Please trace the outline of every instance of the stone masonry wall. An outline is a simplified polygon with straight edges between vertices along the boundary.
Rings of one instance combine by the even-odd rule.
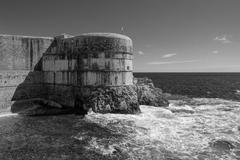
[[[38,66],[37,63],[39,63],[42,55],[50,45],[52,41],[52,38],[44,37],[17,36],[9,35],[0,35],[0,109],[10,107],[12,98],[14,99],[25,98],[31,95],[24,95],[24,93],[28,94],[32,92],[26,91],[24,90],[28,89],[33,89],[37,86],[41,90],[41,86],[35,84],[40,83],[42,75],[40,71],[33,71],[34,67]],[[18,93],[20,94],[14,93],[17,87],[19,88]],[[27,84],[30,87],[22,87]]]

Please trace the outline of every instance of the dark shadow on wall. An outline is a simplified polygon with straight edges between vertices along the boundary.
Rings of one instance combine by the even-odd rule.
[[[18,85],[15,91],[11,100],[15,102],[11,105],[11,112],[20,114],[33,116],[36,115],[49,115],[64,114],[75,113],[75,112],[74,108],[65,106],[53,100],[50,100],[49,97],[51,97],[52,92],[49,91],[49,89],[48,85],[44,84],[44,73],[42,69],[43,60],[42,56],[31,71],[29,71],[24,80],[21,84]],[[54,40],[51,44],[47,51],[49,50],[56,45],[56,40]],[[65,95],[63,93],[57,93],[61,95]],[[84,114],[86,113],[80,112],[78,113],[80,114]],[[53,88],[55,87],[53,83]]]

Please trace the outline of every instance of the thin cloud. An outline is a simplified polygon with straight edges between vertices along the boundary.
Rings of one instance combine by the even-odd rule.
[[[178,55],[176,53],[172,53],[170,54],[166,54],[161,57],[163,58],[168,58]]]
[[[139,56],[140,55],[144,55],[145,53],[142,51],[138,51]]]
[[[158,65],[173,64],[178,64],[191,63],[200,61],[198,60],[184,60],[182,61],[159,61],[149,62],[146,64],[153,65]]]
[[[230,42],[233,42],[228,39],[233,36],[230,35],[228,36],[229,35],[225,35],[221,36],[218,36],[214,38],[214,40],[222,43],[225,44],[232,43]]]
[[[217,50],[212,51],[213,54],[219,54],[219,51]]]
[[[232,65],[220,65],[207,67],[207,68],[212,69],[220,69],[225,68],[223,69],[230,68],[240,68],[240,65],[236,64]]]

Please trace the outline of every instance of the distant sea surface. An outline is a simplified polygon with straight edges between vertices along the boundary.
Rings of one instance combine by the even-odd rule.
[[[164,92],[173,94],[186,95],[190,97],[207,98],[221,98],[231,100],[240,100],[240,72],[238,73],[134,73],[134,77],[147,77],[153,80],[155,86],[161,88]]]

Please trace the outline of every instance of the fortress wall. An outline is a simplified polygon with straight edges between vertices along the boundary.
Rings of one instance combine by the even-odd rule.
[[[100,34],[96,33],[91,34],[84,34],[79,36],[67,38],[59,37],[61,38],[56,38],[51,46],[43,56],[44,83],[53,84],[63,85],[86,86],[112,86],[133,85],[133,77],[132,73],[133,69],[133,63],[132,65],[133,55],[132,56],[133,49],[132,44],[132,40],[126,36],[121,35],[117,34],[107,33]]]
[[[122,58],[124,54],[122,53],[115,53],[115,55],[119,55],[118,58],[104,58],[106,57],[98,58],[87,58],[79,59],[81,58],[75,59],[74,57],[71,59],[67,59],[67,56],[63,56],[62,54],[58,55],[48,55],[43,57],[44,83],[61,84],[68,85],[89,86],[106,85],[132,85],[132,77],[131,73],[133,69],[132,59]],[[130,55],[129,58],[133,58]],[[114,78],[117,77],[117,79]]]
[[[41,71],[33,71],[35,66],[35,70],[41,68],[41,63],[37,63],[41,60],[42,55],[50,45],[52,41],[52,38],[38,37],[23,36],[5,35],[0,35],[0,109],[3,108],[9,107],[11,103],[11,99],[17,99],[32,96],[34,96],[35,92],[27,91],[28,89],[33,91],[36,87],[41,90],[41,86],[35,85],[43,81]],[[18,93],[14,93],[18,86]],[[30,87],[23,87],[23,85],[27,85]],[[30,93],[33,95],[25,95]],[[24,84],[20,83],[24,82]],[[21,86],[18,85],[21,84]]]
[[[116,71],[133,71],[132,56],[128,54],[128,58],[91,58],[91,54],[89,57],[90,58],[73,57],[69,60],[66,55],[61,54],[49,55],[50,54],[43,56],[43,70],[46,71],[68,71],[80,70],[82,71],[86,70],[90,70],[109,71],[107,70]],[[119,56],[119,57],[123,57],[124,53],[114,53],[116,57]]]
[[[86,34],[74,37],[70,37],[60,36],[55,38],[52,44],[44,54],[42,59],[43,81],[47,89],[48,99],[52,100],[64,105],[74,107],[75,101],[84,94],[86,95],[90,95],[87,90],[95,87],[114,86],[124,86],[133,84],[133,73],[132,75],[133,67],[133,51],[132,40],[128,37],[117,34],[97,34]]]
[[[132,41],[129,37],[113,34],[97,34],[92,35],[83,35],[75,37],[63,37],[52,39],[53,38],[35,37],[20,36],[0,35],[0,42],[0,108],[4,108],[4,106],[10,106],[11,100],[15,101],[32,98],[43,98],[55,101],[63,105],[74,107],[75,100],[82,97],[82,95],[90,95],[90,89],[99,86],[111,86],[113,87],[131,85],[133,84],[133,66],[132,62],[133,58],[132,51]]]
[[[42,56],[42,55],[50,45],[52,41],[52,38],[36,37],[21,36],[5,35],[0,35],[0,70],[33,70],[35,66]]]

